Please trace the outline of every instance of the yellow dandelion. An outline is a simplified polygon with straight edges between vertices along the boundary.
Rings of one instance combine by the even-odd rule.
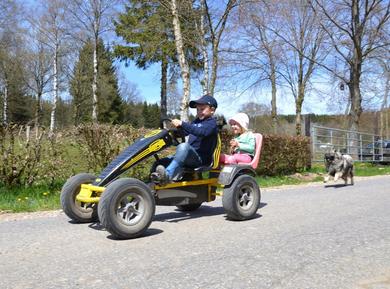
[[[23,199],[19,198],[16,200],[20,201]]]
[[[43,195],[46,196],[48,195],[48,192],[44,192]]]
[[[26,197],[23,199],[27,200],[30,198]]]

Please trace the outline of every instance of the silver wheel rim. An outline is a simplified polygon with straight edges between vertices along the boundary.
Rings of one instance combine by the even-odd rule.
[[[117,216],[123,224],[130,226],[137,224],[142,218],[145,212],[145,202],[142,196],[136,193],[126,193],[119,199],[116,211]]]
[[[254,198],[254,193],[253,188],[249,185],[242,185],[239,190],[237,202],[240,208],[244,210],[248,210],[252,207]]]

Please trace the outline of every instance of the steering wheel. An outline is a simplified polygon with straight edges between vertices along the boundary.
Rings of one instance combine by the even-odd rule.
[[[163,129],[167,129],[169,132],[173,140],[173,144],[176,146],[181,143],[184,143],[185,141],[185,134],[182,128],[181,127],[177,128],[175,127],[171,128],[167,128],[165,124],[166,121],[172,123],[172,119],[168,118],[163,118],[165,119],[161,119],[160,126]]]

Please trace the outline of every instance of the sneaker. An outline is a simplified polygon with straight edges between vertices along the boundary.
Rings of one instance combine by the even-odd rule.
[[[170,182],[170,180],[169,176],[166,171],[165,167],[161,165],[159,165],[156,167],[156,171],[151,174],[151,180],[162,185]]]

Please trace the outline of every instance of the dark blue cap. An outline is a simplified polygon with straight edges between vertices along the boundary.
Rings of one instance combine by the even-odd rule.
[[[210,106],[211,107],[217,108],[217,102],[215,98],[209,95],[205,95],[200,98],[201,99],[195,100],[193,100],[189,102],[189,106],[192,108],[196,108],[196,105],[199,104],[206,104]]]

